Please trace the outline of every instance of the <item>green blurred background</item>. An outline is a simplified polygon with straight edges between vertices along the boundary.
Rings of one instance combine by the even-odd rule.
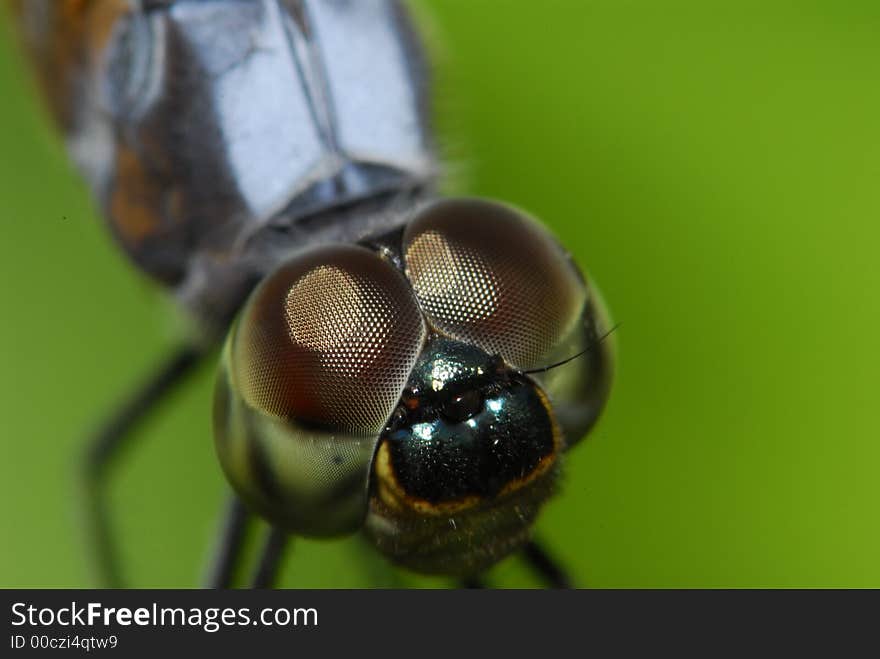
[[[571,455],[563,491],[546,509],[537,530],[582,584],[600,587],[880,586],[880,433],[878,429],[878,223],[880,212],[880,4],[873,2],[681,2],[572,0],[567,2],[423,1],[438,56],[438,119],[456,189],[506,199],[543,217],[600,284],[621,328],[618,378],[607,414],[592,436]],[[73,463],[80,436],[170,347],[180,330],[160,295],[115,251],[35,98],[5,20],[0,24],[0,303],[0,586],[78,586],[90,583],[74,496]],[[225,489],[212,448],[209,412],[213,373],[210,365],[145,427],[114,483],[112,494],[132,583],[143,587],[196,585]],[[447,585],[391,570],[357,540],[298,543],[284,573],[287,586]],[[489,575],[498,586],[534,586],[529,573],[513,558]]]

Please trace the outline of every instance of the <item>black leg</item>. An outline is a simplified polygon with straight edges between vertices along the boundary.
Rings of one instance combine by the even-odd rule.
[[[252,589],[273,588],[281,571],[281,565],[289,540],[289,533],[273,526],[270,530],[260,555],[259,563],[252,579]]]
[[[212,557],[205,579],[205,588],[226,589],[231,587],[238,568],[251,518],[245,507],[236,495],[230,495]]]
[[[86,530],[91,540],[99,586],[105,587],[121,587],[123,579],[118,556],[118,551],[112,529],[105,493],[105,488],[110,468],[133,436],[138,426],[161,401],[195,369],[204,353],[190,346],[184,346],[175,350],[157,370],[125,401],[114,415],[109,418],[88,443],[83,457],[81,479],[84,490]]]
[[[566,573],[544,549],[539,544],[534,541],[529,541],[522,550],[522,556],[533,570],[541,577],[548,587],[555,589],[569,589],[573,587],[570,578]]]
[[[472,577],[474,576],[460,579],[459,586],[460,589],[485,589],[486,585],[484,581],[478,577]]]

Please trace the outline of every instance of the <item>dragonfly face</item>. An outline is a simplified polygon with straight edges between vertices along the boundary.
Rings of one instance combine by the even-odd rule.
[[[554,491],[564,453],[592,427],[609,393],[613,362],[608,319],[598,293],[547,231],[525,213],[500,203],[474,199],[432,200],[433,164],[422,59],[418,43],[399,4],[383,0],[126,1],[29,0],[17,4],[22,28],[55,114],[119,244],[138,266],[171,290],[200,324],[209,343],[227,335],[219,370],[214,411],[216,451],[231,485],[247,504],[278,527],[306,536],[334,536],[361,530],[390,559],[421,572],[473,575],[522,545],[541,506]],[[580,358],[555,368],[546,368],[575,355]]]
[[[364,527],[377,546],[393,559],[419,571],[467,575],[486,568],[526,540],[531,522],[553,489],[561,453],[593,424],[608,392],[610,369],[609,346],[600,340],[608,329],[603,307],[564,252],[538,224],[521,212],[490,201],[464,199],[435,202],[415,212],[405,227],[362,246],[334,246],[310,250],[282,265],[256,288],[233,327],[226,346],[217,390],[215,428],[218,456],[232,484],[246,501],[275,523],[303,535],[333,535]],[[582,359],[560,367],[569,371],[564,378],[532,378],[527,372],[581,351]]]

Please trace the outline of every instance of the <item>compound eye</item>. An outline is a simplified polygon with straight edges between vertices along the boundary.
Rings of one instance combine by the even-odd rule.
[[[582,277],[556,242],[538,223],[521,211],[490,201],[464,199],[444,201],[431,205],[416,216],[405,231],[403,245],[406,271],[422,309],[432,324],[440,331],[458,339],[476,344],[491,354],[498,354],[515,367],[525,369],[539,366],[542,359],[569,333],[581,317],[587,297],[587,289]]]
[[[426,331],[421,313],[404,276],[368,249],[352,246],[334,246],[314,250],[284,265],[260,284],[245,307],[231,342],[232,379],[247,404],[269,414],[325,429],[375,433],[383,426],[398,401],[423,342]]]

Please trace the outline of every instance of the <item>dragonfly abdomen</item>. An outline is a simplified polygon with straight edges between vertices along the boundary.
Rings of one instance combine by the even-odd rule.
[[[241,2],[234,0],[156,2],[31,0],[18,4],[16,13],[53,111],[66,136],[72,155],[88,181],[115,238],[138,267],[166,286],[177,289],[185,300],[198,300],[197,314],[224,315],[203,307],[222,294],[201,292],[205,279],[241,282],[242,259],[260,260],[248,246],[266,241],[267,227],[287,229],[282,249],[288,249],[291,235],[308,240],[310,235],[353,233],[352,240],[362,237],[357,230],[314,227],[316,221],[337,222],[336,208],[378,204],[429,184],[434,174],[422,54],[401,7],[395,2],[367,0],[343,5],[323,0]],[[293,228],[302,222],[312,229]]]

